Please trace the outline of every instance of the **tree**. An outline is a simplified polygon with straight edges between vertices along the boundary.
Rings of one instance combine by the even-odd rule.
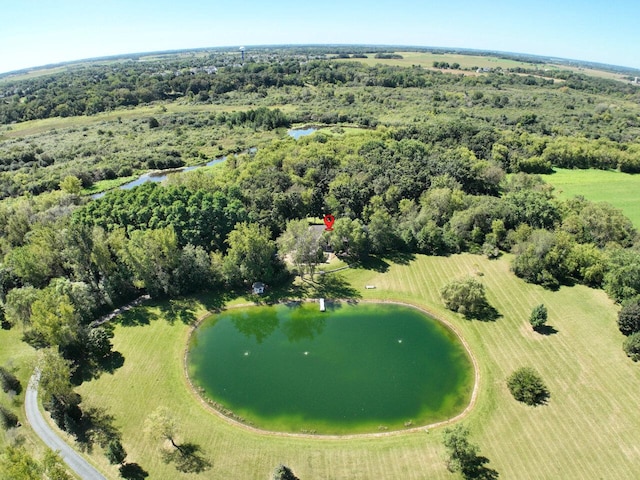
[[[8,429],[16,427],[18,423],[18,417],[11,411],[7,408],[0,404],[0,425],[3,429],[8,430]]]
[[[220,281],[215,277],[211,267],[211,261],[209,256],[203,247],[189,244],[182,249],[179,257],[177,266],[174,272],[175,283],[177,284],[177,291],[182,295],[202,290]]]
[[[68,474],[61,458],[57,453],[49,449],[48,448],[43,459],[42,464],[45,475],[48,480],[72,480],[72,477]]]
[[[443,443],[448,452],[447,467],[451,472],[460,472],[465,479],[483,479],[490,480],[498,478],[498,472],[485,466],[489,461],[487,458],[478,455],[478,447],[470,442],[468,438],[470,432],[466,426],[459,424],[454,427],[444,431]]]
[[[616,249],[611,252],[607,272],[604,277],[604,289],[613,299],[619,302],[632,298],[640,294],[640,252],[635,251],[628,249]]]
[[[71,400],[75,397],[70,379],[75,369],[72,363],[64,358],[55,350],[51,348],[43,351],[42,355],[39,362],[40,376],[40,387],[45,394],[45,397],[55,397],[64,404],[69,404]]]
[[[6,393],[13,391],[14,392],[19,394],[22,390],[20,382],[14,374],[4,367],[0,367],[0,388]]]
[[[178,428],[177,423],[170,410],[166,407],[160,406],[148,416],[145,422],[145,433],[154,440],[158,440],[169,441],[173,447],[179,450],[181,447],[175,442],[178,435]]]
[[[637,332],[640,332],[640,295],[624,303],[622,308],[618,314],[618,325],[620,330],[624,335],[629,336]]]
[[[42,466],[27,452],[25,448],[20,446],[16,447],[8,445],[0,459],[0,477],[4,479],[19,480],[42,480]]]
[[[114,439],[109,442],[105,455],[111,465],[118,465],[123,463],[127,455],[127,454],[119,439]]]
[[[98,360],[104,359],[112,353],[112,347],[111,338],[113,338],[113,332],[103,327],[99,326],[90,330],[86,339],[86,350],[93,359]]]
[[[236,225],[233,231],[228,235],[227,242],[229,248],[223,262],[223,270],[225,278],[229,283],[251,284],[256,281],[265,282],[270,282],[274,280],[279,272],[280,266],[276,258],[276,244],[271,238],[271,232],[268,227],[243,222]]]
[[[82,181],[75,176],[69,175],[64,178],[60,183],[60,189],[66,193],[75,195],[79,194],[82,188]]]
[[[376,253],[381,254],[393,250],[397,248],[397,237],[394,231],[393,222],[389,213],[384,208],[380,208],[375,210],[371,217],[368,225],[369,239],[372,253]]]
[[[299,480],[297,476],[293,472],[290,468],[282,464],[275,468],[272,478],[274,480]]]
[[[286,231],[277,239],[278,248],[281,256],[289,256],[296,267],[302,278],[307,271],[312,277],[318,263],[324,260],[324,255],[320,243],[320,236],[310,228],[306,220],[292,220],[287,223]]]
[[[549,392],[542,379],[534,369],[529,367],[521,367],[512,373],[507,380],[507,386],[515,399],[528,405],[535,406],[545,403],[549,396]]]
[[[634,361],[640,361],[640,332],[635,332],[626,339],[623,344],[623,348],[626,354]]]
[[[464,279],[452,281],[444,286],[440,292],[446,307],[451,310],[469,316],[476,316],[481,314],[488,308],[484,285],[470,276]]]
[[[129,241],[125,243],[123,253],[124,261],[132,270],[137,280],[137,286],[145,288],[152,297],[171,294],[175,287],[172,283],[172,273],[178,262],[179,252],[176,234],[172,226],[164,228],[152,230],[136,230],[131,233]]]
[[[532,326],[534,330],[540,329],[542,327],[546,324],[548,315],[546,306],[543,303],[534,307],[531,313],[529,321]]]
[[[4,452],[0,457],[0,477],[9,480],[71,480],[72,477],[67,473],[65,468],[59,455],[47,449],[41,464],[35,459],[21,446],[16,447],[12,446],[7,446]]]
[[[47,346],[66,346],[78,338],[79,330],[79,320],[74,308],[70,301],[69,297],[65,295],[58,295],[52,287],[41,291],[36,301],[34,301],[31,307],[31,318],[32,330],[36,335],[38,340]]]
[[[39,290],[31,286],[27,286],[25,287],[12,289],[7,294],[5,305],[5,316],[7,321],[12,325],[20,323],[25,327],[30,324],[31,316],[31,307],[38,297]]]
[[[341,217],[335,221],[330,237],[330,243],[335,252],[341,252],[353,259],[360,259],[364,257],[368,254],[369,246],[369,242],[367,232],[365,227],[359,219],[353,220],[347,217]]]

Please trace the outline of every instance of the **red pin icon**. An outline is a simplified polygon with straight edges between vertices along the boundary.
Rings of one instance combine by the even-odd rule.
[[[324,222],[326,226],[325,232],[326,231],[332,231],[333,229],[333,225],[335,221],[335,217],[330,214],[326,214],[328,215],[324,215]]]

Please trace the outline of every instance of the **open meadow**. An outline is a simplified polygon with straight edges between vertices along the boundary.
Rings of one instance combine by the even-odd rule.
[[[615,321],[617,308],[603,292],[576,285],[553,292],[523,282],[509,271],[509,257],[491,261],[473,254],[444,257],[419,256],[396,263],[382,259],[369,269],[352,269],[338,273],[362,299],[392,300],[414,304],[451,323],[469,345],[480,366],[480,387],[477,403],[463,422],[472,428],[472,438],[503,479],[569,479],[602,478],[633,479],[640,468],[640,416],[637,409],[637,393],[640,389],[640,370],[624,354]],[[192,321],[220,303],[214,297],[197,300],[152,304],[126,313],[115,328],[114,346],[124,357],[124,365],[113,374],[107,374],[78,388],[86,404],[107,407],[121,428],[129,462],[137,462],[154,478],[222,478],[265,479],[278,463],[286,463],[301,479],[445,479],[453,477],[446,470],[441,428],[389,436],[335,439],[298,438],[255,432],[229,423],[210,410],[188,387],[184,371],[184,353]],[[197,443],[212,466],[203,474],[178,474],[173,466],[162,462],[157,444],[148,440],[143,434],[145,417],[159,406],[167,406],[179,421],[182,441]],[[501,314],[496,321],[467,320],[444,309],[438,291],[450,279],[472,274],[486,285],[490,304]],[[547,405],[529,408],[513,400],[506,387],[505,378],[520,366],[532,366],[540,372],[552,395]],[[548,307],[550,335],[533,333],[527,321],[531,308],[542,302]],[[91,459],[115,480],[116,468],[108,465],[100,452],[94,452]],[[238,298],[233,303],[243,303],[248,299]],[[376,289],[363,289],[371,283]]]
[[[578,195],[594,202],[607,202],[622,210],[627,217],[631,220],[636,228],[640,230],[640,207],[639,198],[640,179],[635,175],[610,170],[606,171],[591,169],[585,170],[556,168],[553,174],[543,176],[546,182],[555,187],[555,195],[562,199],[567,199]]]

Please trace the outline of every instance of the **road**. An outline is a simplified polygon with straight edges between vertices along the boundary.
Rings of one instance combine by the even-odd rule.
[[[77,453],[60,437],[54,432],[44,418],[38,407],[37,390],[40,374],[38,370],[36,370],[30,380],[25,397],[25,403],[26,417],[34,431],[44,442],[51,449],[58,452],[61,457],[66,463],[78,476],[84,480],[107,480],[104,476]]]

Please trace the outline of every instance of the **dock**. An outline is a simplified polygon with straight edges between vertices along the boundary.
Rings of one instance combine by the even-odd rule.
[[[320,307],[320,311],[323,312],[326,310],[325,307],[325,300],[324,298],[320,298],[319,301]]]

